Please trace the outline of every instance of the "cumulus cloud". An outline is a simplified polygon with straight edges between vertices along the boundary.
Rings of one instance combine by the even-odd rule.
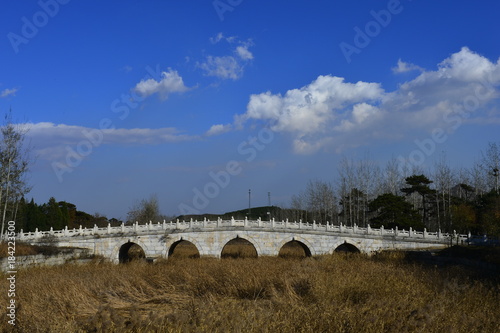
[[[158,94],[161,99],[167,99],[170,94],[175,93],[182,93],[187,91],[190,89],[185,85],[181,76],[179,76],[178,72],[169,68],[167,72],[162,72],[160,81],[158,81],[152,78],[146,80],[142,80],[132,89],[143,97],[147,97],[154,94]]]
[[[382,99],[383,91],[378,83],[359,82],[355,83],[346,83],[343,78],[328,75],[318,77],[315,81],[304,87],[287,91],[283,96],[268,92],[251,96],[247,108],[247,112],[236,120],[240,123],[250,120],[264,120],[271,123],[271,130],[290,133],[294,138],[294,146],[297,152],[303,152],[317,149],[332,140],[321,138],[323,134],[329,132],[333,123],[338,122],[345,118],[345,110],[355,104],[366,102],[376,103]]]
[[[379,83],[365,82],[350,83],[339,77],[328,75],[320,76],[310,83],[300,88],[288,90],[284,95],[267,92],[251,95],[245,113],[236,117],[235,124],[241,126],[250,121],[266,122],[274,131],[284,133],[291,137],[293,149],[298,153],[311,153],[323,148],[332,149],[339,151],[348,147],[368,145],[375,140],[391,140],[409,137],[423,131],[428,133],[437,128],[450,132],[466,121],[470,122],[486,119],[485,114],[498,114],[500,91],[500,60],[495,63],[465,47],[438,64],[436,70],[424,70],[415,65],[399,62],[397,71],[421,70],[420,74],[412,80],[402,84],[394,91],[386,92]]]
[[[14,88],[10,89],[4,89],[4,90],[0,92],[0,98],[4,98],[10,96],[15,96],[18,90],[17,88]]]
[[[398,73],[403,73],[417,70],[418,71],[423,71],[424,69],[416,65],[402,61],[403,60],[399,59],[397,64],[398,65],[392,68],[393,73],[400,74]]]
[[[90,144],[95,147],[102,145],[127,145],[131,146],[144,145],[151,145],[196,140],[196,137],[183,134],[176,129],[171,127],[154,129],[148,128],[134,128],[130,129],[118,128],[99,129],[80,126],[61,124],[56,124],[48,122],[22,124],[29,130],[26,135],[36,144],[37,153],[41,158],[52,160],[63,157],[67,152],[67,148],[71,148],[75,149],[80,144]]]

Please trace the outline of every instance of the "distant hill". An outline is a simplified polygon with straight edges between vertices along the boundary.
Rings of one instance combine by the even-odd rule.
[[[219,218],[219,217],[224,220],[228,220],[232,218],[239,220],[245,219],[246,216],[250,220],[255,220],[259,218],[263,220],[269,220],[270,218],[274,218],[278,220],[287,219],[285,218],[293,219],[293,216],[297,216],[297,210],[285,209],[275,206],[264,206],[260,207],[253,207],[249,210],[248,208],[235,211],[227,212],[223,214],[210,214],[188,215],[181,215],[175,218],[181,220],[187,221],[191,219],[200,221],[205,218],[209,220],[213,220]]]

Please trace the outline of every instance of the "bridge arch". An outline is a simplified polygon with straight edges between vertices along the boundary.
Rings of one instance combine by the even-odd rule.
[[[167,244],[167,256],[170,257],[174,255],[175,249],[176,249],[178,245],[180,245],[185,242],[189,243],[193,247],[196,249],[197,254],[193,254],[188,256],[192,258],[200,257],[202,252],[197,244],[196,240],[192,239],[190,240],[186,239],[191,237],[179,237],[181,238],[171,243],[169,246]]]
[[[112,260],[118,263],[125,263],[130,261],[134,259],[128,251],[135,246],[140,247],[139,253],[132,256],[143,257],[145,260],[148,256],[148,248],[144,243],[137,239],[133,239],[133,241],[129,239],[128,242],[122,243],[124,242],[119,242],[113,251]]]
[[[206,254],[206,253],[204,248],[198,239],[190,234],[184,233],[186,234],[176,235],[170,235],[169,238],[165,244],[165,253],[162,254],[163,257],[167,258],[169,254],[171,248],[173,244],[184,240],[189,242],[193,244],[197,249],[201,257],[202,256]]]
[[[295,241],[299,243],[300,246],[304,249],[306,256],[307,257],[311,256],[316,255],[316,251],[312,244],[306,239],[302,237],[299,235],[293,235],[295,236],[285,238],[279,243],[277,248],[276,251],[276,255],[279,255],[279,252],[283,247],[287,243]]]
[[[297,240],[291,240],[291,241],[284,243],[282,247],[278,249],[278,256],[281,257],[289,257],[291,258],[302,257],[302,254],[299,254],[300,250],[297,253],[297,250],[293,250],[294,247],[302,250],[305,257],[311,257],[311,252],[309,248],[303,243]]]
[[[330,254],[333,254],[335,252],[347,252],[358,253],[362,253],[364,249],[363,248],[362,244],[359,242],[355,242],[354,240],[346,238],[344,238],[334,243],[330,251]]]
[[[232,241],[238,239],[243,239],[249,242],[254,248],[258,257],[262,256],[262,251],[259,243],[256,239],[251,236],[247,234],[243,234],[235,233],[235,234],[228,236],[221,240],[219,249],[218,250],[218,257],[222,257],[222,254],[226,245]]]

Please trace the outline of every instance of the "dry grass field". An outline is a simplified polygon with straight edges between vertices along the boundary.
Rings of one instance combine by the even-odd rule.
[[[90,264],[32,268],[18,271],[16,280],[17,324],[13,329],[4,316],[0,324],[0,331],[5,332],[261,332],[500,332],[500,286],[497,281],[476,276],[458,267],[439,268],[409,264],[401,253],[387,253],[372,257],[357,254],[337,253],[333,255],[301,259],[304,254],[301,248],[289,248],[279,257],[252,258],[252,253],[243,244],[234,244],[225,250],[227,259],[189,258],[197,255],[187,244],[183,244],[171,259],[150,264],[140,260],[118,265],[96,261]],[[0,283],[2,305],[7,303],[7,279],[3,276]],[[250,257],[234,259],[236,253]]]

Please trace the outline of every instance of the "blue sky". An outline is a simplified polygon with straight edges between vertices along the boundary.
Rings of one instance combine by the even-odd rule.
[[[12,108],[15,120],[31,127],[28,136],[38,157],[29,177],[33,190],[27,196],[42,204],[52,197],[74,203],[80,210],[124,219],[129,208],[139,200],[157,194],[162,212],[171,215],[200,212],[220,213],[248,206],[248,189],[252,189],[252,205],[266,205],[269,191],[274,205],[289,205],[290,197],[303,189],[310,178],[335,182],[337,164],[343,156],[356,159],[367,155],[382,166],[391,158],[401,157],[411,164],[428,169],[443,150],[453,168],[469,167],[490,142],[499,141],[500,109],[500,27],[498,2],[408,0],[396,1],[158,1],[113,1],[45,0],[28,2],[8,1],[0,15],[0,111]]]

